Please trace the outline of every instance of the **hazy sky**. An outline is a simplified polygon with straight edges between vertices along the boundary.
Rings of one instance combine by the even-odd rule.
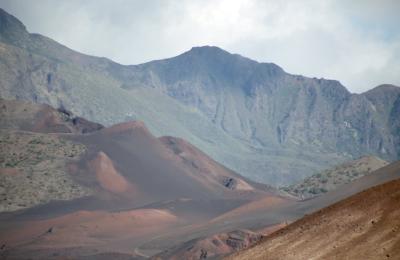
[[[215,45],[234,53],[238,53],[261,62],[274,62],[290,73],[335,79],[339,80],[353,92],[362,92],[383,83],[400,84],[400,0],[353,0],[349,1],[319,0],[300,1],[254,0],[141,0],[88,0],[84,1],[70,0],[0,0],[0,6],[21,20],[27,27],[29,31],[46,35],[71,48],[87,54],[107,57],[122,64],[136,64],[156,59],[171,57],[188,50],[193,46]]]

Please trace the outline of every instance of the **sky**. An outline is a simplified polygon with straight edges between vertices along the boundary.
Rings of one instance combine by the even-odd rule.
[[[145,0],[63,0],[0,0],[0,7],[12,14],[22,21],[30,32],[43,34],[73,49],[87,54],[109,58],[123,64],[137,64],[153,60],[176,56],[195,46],[212,45],[261,62],[272,62],[280,66],[289,73],[338,80],[352,92],[360,93],[384,83],[400,85],[400,0],[286,0]]]

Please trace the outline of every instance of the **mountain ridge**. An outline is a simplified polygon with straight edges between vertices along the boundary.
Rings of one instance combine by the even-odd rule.
[[[178,55],[163,59],[158,59],[136,64],[130,64],[124,65],[117,62],[109,58],[85,54],[81,52],[72,49],[67,46],[56,41],[46,36],[39,33],[29,33],[26,27],[18,18],[11,14],[7,13],[4,9],[0,8],[0,17],[2,21],[0,29],[0,36],[4,36],[4,33],[8,32],[16,28],[21,33],[26,33],[34,37],[39,37],[50,41],[74,53],[82,55],[89,58],[102,59],[106,61],[122,67],[132,67],[146,65],[157,62],[162,61],[166,61],[171,60],[178,57],[190,54],[199,53],[209,50],[225,54],[228,56],[233,56],[240,59],[243,59],[252,63],[271,66],[276,70],[284,72],[292,76],[297,77],[299,76],[304,78],[311,79],[318,79],[315,77],[309,77],[297,74],[293,74],[285,72],[280,66],[276,64],[271,62],[267,62],[259,61],[246,57],[236,53],[231,53],[217,46],[211,45],[194,46],[190,49]],[[400,88],[400,87],[392,84],[382,84],[359,94],[364,94],[372,90],[380,87],[387,86],[393,88]],[[341,85],[340,81],[333,79],[329,79],[319,78],[319,80],[324,80],[333,82],[337,83]]]
[[[176,57],[134,65],[121,65],[108,59],[85,55],[74,51],[44,36],[29,33],[25,30],[12,42],[5,40],[10,29],[2,28],[0,35],[0,97],[8,99],[22,99],[39,103],[46,103],[54,107],[64,107],[75,114],[106,125],[133,120],[143,120],[155,136],[176,136],[186,139],[224,165],[254,180],[276,185],[289,184],[337,163],[368,154],[376,155],[388,161],[398,160],[400,153],[400,121],[396,116],[400,111],[400,88],[378,88],[374,91],[361,94],[351,94],[339,81],[311,78],[289,74],[273,63],[260,63],[236,54],[231,54],[217,47],[196,47]],[[0,14],[4,19],[19,20],[4,17],[7,13],[3,10]]]

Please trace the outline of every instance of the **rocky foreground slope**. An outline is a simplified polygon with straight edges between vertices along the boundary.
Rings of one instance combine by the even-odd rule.
[[[274,233],[252,248],[228,257],[227,259],[302,259],[398,259],[400,254],[400,180],[398,179],[369,189],[305,217]]]
[[[19,20],[0,9],[0,97],[11,99],[21,99],[50,104],[55,107],[64,107],[78,115],[108,125],[137,118],[143,121],[156,136],[167,135],[184,138],[219,162],[245,176],[266,183],[278,185],[291,184],[311,174],[343,161],[369,154],[391,161],[399,159],[400,151],[400,88],[392,85],[383,85],[361,94],[352,94],[337,81],[291,75],[275,64],[258,62],[227,52],[216,47],[197,47],[176,57],[138,65],[124,66],[103,58],[89,56],[73,51],[42,35],[30,34]]]

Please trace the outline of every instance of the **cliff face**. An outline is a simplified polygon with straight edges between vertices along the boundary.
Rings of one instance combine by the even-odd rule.
[[[397,158],[396,142],[393,138],[393,127],[399,120],[395,112],[398,108],[400,88],[388,85],[383,85],[360,95],[352,94],[337,81],[302,77],[288,74],[274,64],[260,63],[224,51],[216,47],[207,47],[195,48],[175,58],[147,63],[134,67],[141,76],[135,83],[156,88],[184,104],[198,109],[224,131],[235,137],[248,141],[253,145],[287,147],[303,147],[309,145],[319,149],[327,149],[331,151],[361,155],[367,153],[377,153],[386,158],[391,159]]]
[[[351,94],[338,81],[310,78],[288,74],[275,64],[257,62],[225,51],[216,47],[197,47],[176,57],[138,65],[124,66],[106,59],[84,55],[69,49],[46,37],[28,33],[22,23],[4,11],[0,9],[0,97],[10,99],[21,99],[44,103],[57,107],[64,107],[76,114],[107,125],[133,119],[142,119],[154,134],[178,136],[187,139],[218,161],[248,177],[273,184],[287,184],[341,161],[367,154],[376,155],[387,160],[398,160],[400,153],[400,87],[384,85],[362,94]]]

